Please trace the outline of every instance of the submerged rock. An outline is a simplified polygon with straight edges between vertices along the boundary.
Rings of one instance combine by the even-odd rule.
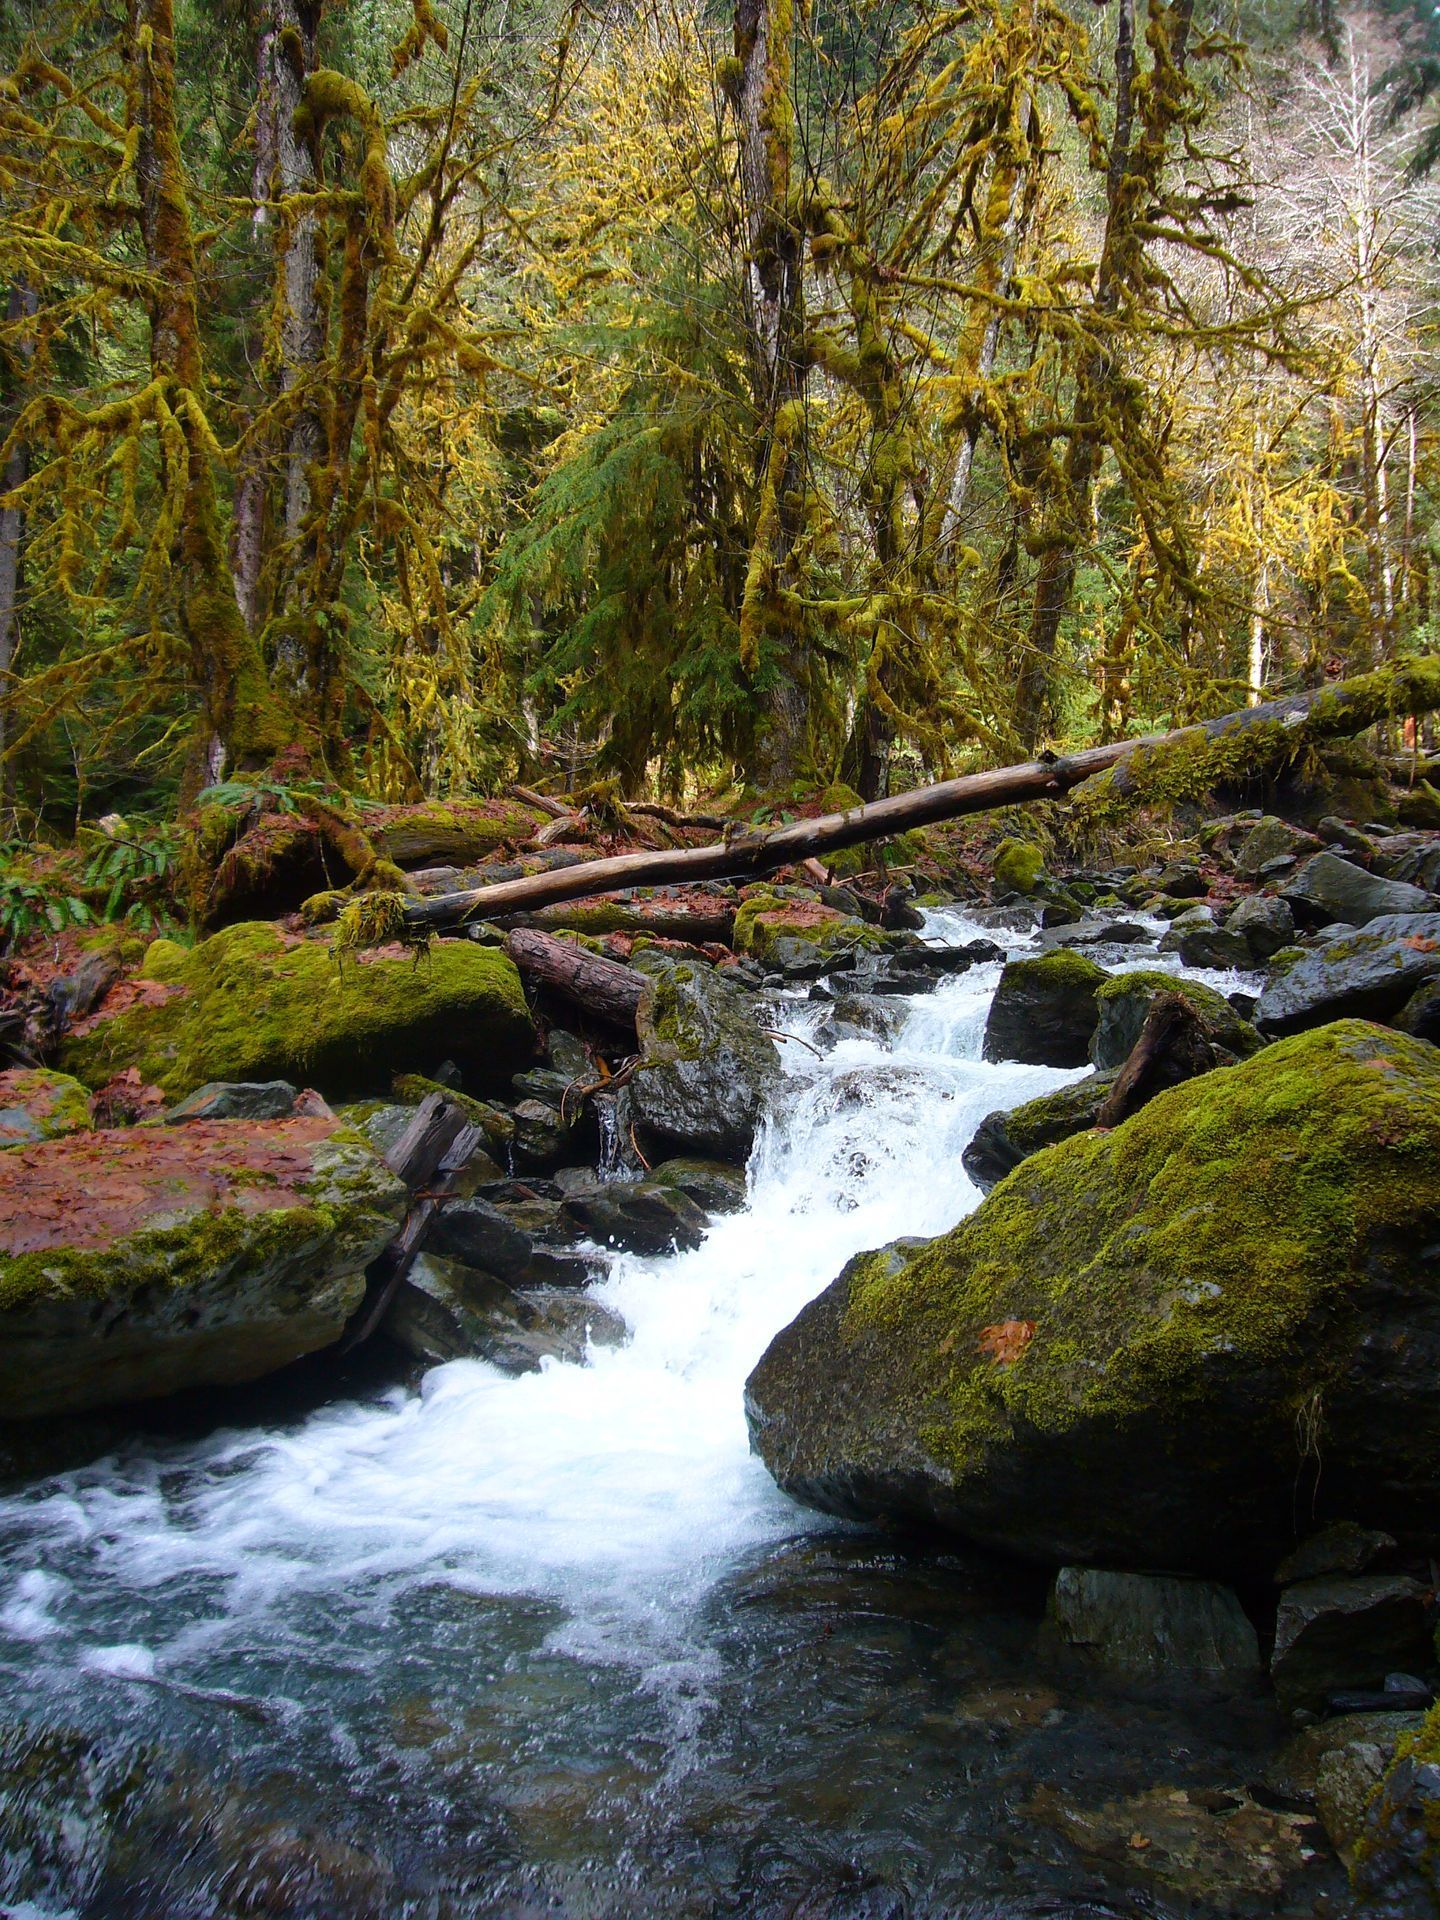
[[[1048,1615],[1051,1630],[1065,1645],[1085,1653],[1111,1671],[1140,1681],[1259,1680],[1260,1658],[1257,1636],[1232,1589],[1212,1582],[1066,1566],[1056,1575]]]
[[[170,940],[154,941],[131,991],[117,993],[65,1040],[61,1064],[87,1084],[99,1087],[130,1066],[175,1100],[212,1081],[289,1080],[339,1094],[383,1091],[396,1071],[448,1055],[481,1084],[503,1084],[533,1048],[533,1029],[517,971],[504,953],[464,941],[437,941],[423,957],[385,948],[335,965],[323,943],[288,938],[266,923],[239,923],[187,950]],[[105,1010],[120,995],[118,1010]]]
[[[983,1046],[985,1060],[1065,1067],[1084,1066],[1098,1016],[1097,993],[1109,977],[1094,961],[1067,949],[1056,949],[1043,954],[1012,961],[1005,966],[987,1017]]]
[[[405,1189],[364,1139],[327,1118],[236,1124],[210,1122],[74,1136],[0,1155],[0,1418],[23,1418],[123,1403],[202,1384],[251,1380],[336,1340],[363,1296],[365,1267],[393,1235],[405,1205]]]
[[[15,1068],[0,1074],[0,1148],[30,1144],[92,1129],[88,1090],[73,1077],[40,1068]]]
[[[1440,913],[1381,916],[1354,933],[1346,933],[1306,952],[1295,948],[1279,955],[1256,1009],[1256,1025],[1267,1034],[1288,1034],[1347,1016],[1386,1020],[1397,1014],[1421,985],[1440,976]]]
[[[863,1254],[771,1344],[746,1386],[752,1442],[782,1487],[813,1505],[860,1518],[916,1518],[1041,1561],[1209,1572],[1271,1568],[1316,1451],[1324,1464],[1313,1493],[1320,1518],[1339,1512],[1413,1540],[1433,1534],[1440,1467],[1440,1052],[1411,1038],[1352,1021],[1297,1038],[1164,1093],[1111,1134],[1084,1133],[1032,1156],[958,1227],[917,1252]]]
[[[747,1159],[762,1112],[781,1082],[778,1047],[757,1025],[749,996],[707,965],[682,963],[666,967],[648,980],[636,1018],[643,1062],[626,1093],[648,1157],[679,1149],[739,1162]]]

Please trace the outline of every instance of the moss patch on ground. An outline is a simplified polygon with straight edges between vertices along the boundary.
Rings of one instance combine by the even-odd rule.
[[[172,990],[161,1002],[128,1007],[66,1041],[61,1064],[87,1085],[99,1087],[130,1066],[175,1099],[210,1081],[288,1079],[342,1095],[384,1090],[395,1072],[452,1058],[481,1085],[503,1085],[533,1049],[533,1029],[516,968],[501,952],[465,941],[438,942],[420,957],[389,949],[347,960],[342,970],[321,943],[287,939],[266,923],[240,923],[187,950],[167,940],[152,943],[141,979]]]

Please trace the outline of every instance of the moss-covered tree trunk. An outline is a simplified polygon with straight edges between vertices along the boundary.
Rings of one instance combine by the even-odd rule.
[[[738,0],[735,11],[735,69],[733,93],[740,125],[741,174],[747,233],[746,305],[753,387],[761,433],[757,510],[742,605],[741,642],[743,661],[765,686],[752,775],[764,790],[783,786],[799,774],[806,740],[806,632],[786,590],[795,542],[803,521],[806,465],[803,238],[793,199],[794,114],[790,95],[795,0]]]
[[[241,615],[214,474],[219,449],[207,413],[198,317],[199,291],[195,242],[176,112],[174,0],[130,0],[128,19],[129,131],[134,141],[140,222],[151,287],[149,302],[151,373],[160,393],[162,458],[171,469],[184,462],[183,502],[171,555],[177,598],[177,613],[201,707],[205,774],[214,779],[226,763],[260,764],[286,744],[288,732],[283,711],[270,692],[260,652]]]
[[[24,511],[18,503],[0,507],[0,797],[4,796],[8,784],[5,771],[6,709],[4,705],[18,628],[18,600],[24,532]],[[30,327],[38,308],[38,293],[21,280],[11,286],[6,315],[7,341],[3,364],[3,386],[0,390],[0,440],[8,435],[23,403],[25,381],[35,346]],[[13,497],[29,475],[29,452],[24,442],[16,442],[0,476],[0,492]]]

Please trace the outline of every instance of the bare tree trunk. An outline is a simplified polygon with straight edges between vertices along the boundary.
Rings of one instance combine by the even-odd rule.
[[[759,504],[741,611],[741,654],[748,669],[774,673],[758,735],[754,779],[763,789],[782,787],[799,773],[805,740],[807,660],[803,628],[784,596],[791,554],[802,518],[799,507],[806,471],[803,238],[792,207],[794,125],[791,98],[790,0],[737,0],[734,21],[741,174],[747,229],[747,301],[753,385],[766,453],[759,477]]]

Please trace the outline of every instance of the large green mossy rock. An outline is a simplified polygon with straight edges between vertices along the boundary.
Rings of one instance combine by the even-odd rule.
[[[267,923],[240,923],[187,950],[168,940],[156,941],[146,954],[135,1003],[66,1042],[61,1065],[89,1085],[99,1086],[130,1066],[175,1100],[209,1082],[287,1079],[340,1097],[382,1091],[398,1070],[428,1071],[444,1057],[454,1060],[477,1086],[502,1086],[533,1049],[533,1029],[517,970],[498,950],[462,941],[438,942],[418,958],[390,950],[348,958],[341,969],[322,943],[287,938]]]
[[[0,1154],[0,1420],[25,1419],[126,1403],[194,1386],[254,1379],[337,1339],[363,1296],[365,1268],[397,1231],[407,1193],[366,1140],[327,1117],[262,1122],[214,1122],[80,1134]]]
[[[650,1161],[676,1154],[697,1154],[739,1163],[748,1158],[761,1117],[777,1097],[783,1076],[776,1044],[760,1026],[753,997],[707,965],[685,963],[660,965],[646,984],[635,1019],[642,1061],[628,1091],[633,1118]]]
[[[854,1516],[930,1520],[974,1540],[1043,1561],[1201,1572],[1273,1567],[1296,1524],[1339,1515],[1429,1544],[1440,1524],[1440,1049],[1362,1022],[1345,1022],[1294,1038],[1164,1093],[1114,1132],[1076,1135],[1025,1160],[961,1226],[919,1250],[862,1255],[772,1343],[746,1388],[753,1443],[782,1487],[811,1504]]]

